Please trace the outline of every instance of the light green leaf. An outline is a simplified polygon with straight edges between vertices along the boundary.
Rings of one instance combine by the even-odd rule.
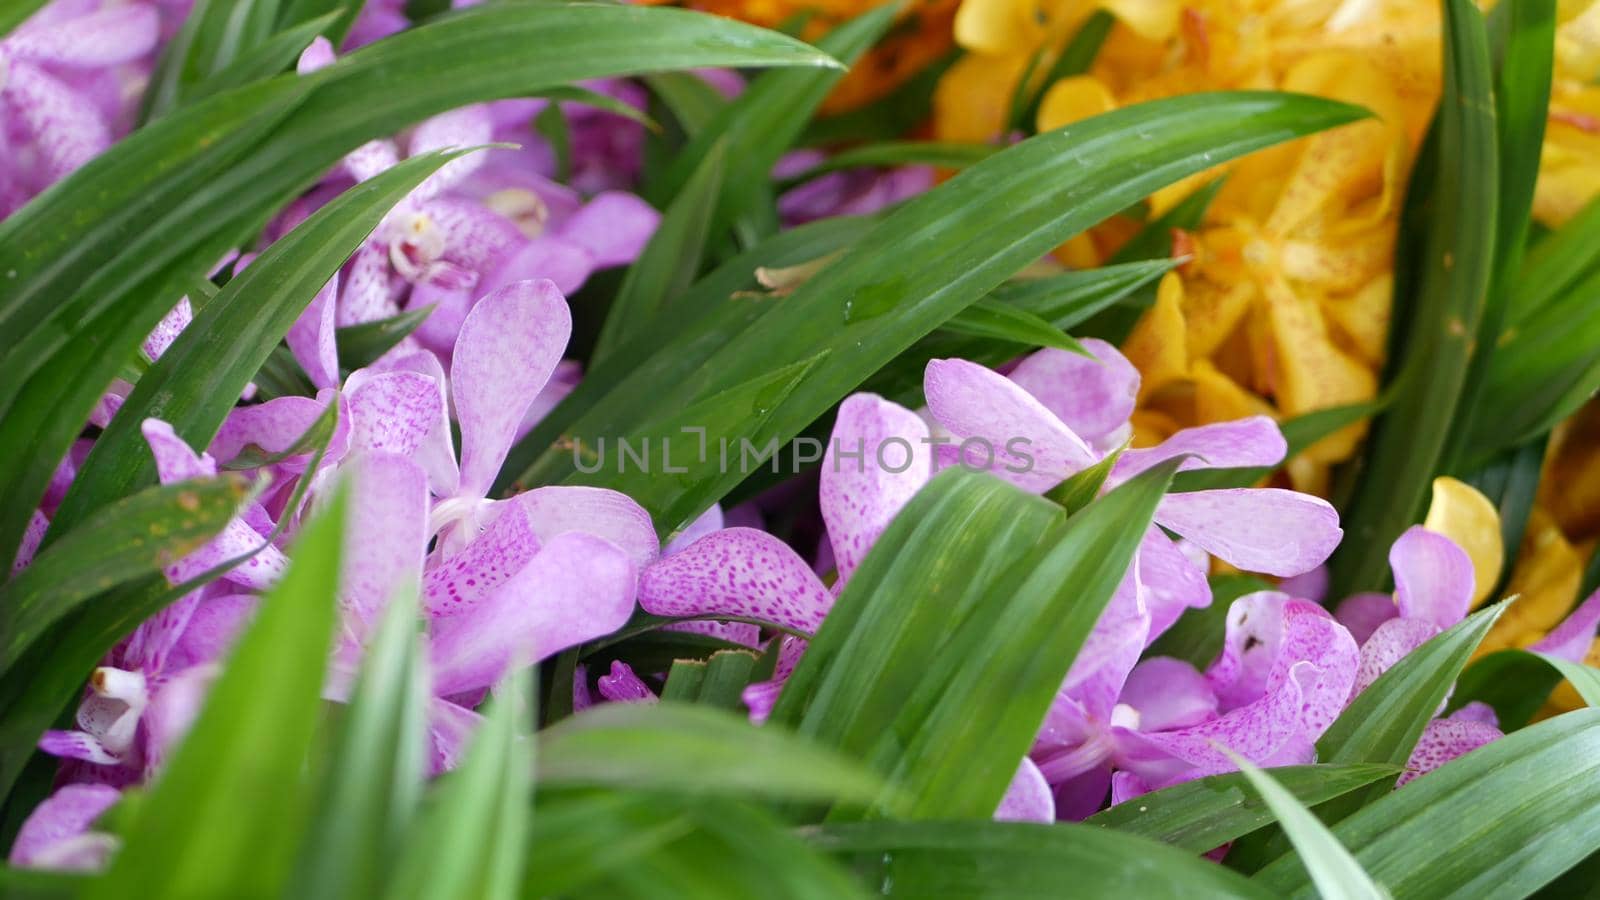
[[[1049,347],[1085,355],[1089,355],[1080,343],[1045,319],[1032,313],[990,298],[984,298],[963,309],[944,324],[944,329],[962,335],[994,339],[1028,347]]]

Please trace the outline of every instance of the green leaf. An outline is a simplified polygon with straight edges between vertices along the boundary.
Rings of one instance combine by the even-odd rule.
[[[215,479],[190,481],[147,489],[101,509],[93,520],[63,536],[43,551],[30,565],[0,589],[0,672],[9,668],[49,627],[93,597],[125,583],[154,573],[206,543],[232,519],[249,493],[249,484],[240,476],[230,475]]]
[[[1246,775],[1237,772],[1210,776],[1165,788],[1116,805],[1088,818],[1084,824],[1109,828],[1145,837],[1196,853],[1205,853],[1277,821],[1277,811],[1246,789]],[[1318,765],[1275,767],[1271,773],[1276,782],[1303,805],[1315,805],[1400,773],[1400,767],[1376,764]]]
[[[363,368],[373,363],[419,327],[434,310],[433,304],[419,309],[405,311],[394,316],[364,323],[336,328],[335,336],[341,368],[352,370]]]
[[[1254,789],[1270,807],[1295,848],[1295,858],[1302,864],[1323,900],[1384,900],[1390,895],[1373,881],[1351,854],[1329,831],[1327,827],[1286,788],[1245,758],[1225,750]]]
[[[698,703],[738,712],[743,711],[742,692],[751,682],[758,660],[755,653],[742,650],[727,650],[714,653],[708,658],[706,674],[697,695]]]
[[[649,358],[631,359],[633,373],[563,431],[591,446],[601,436],[629,435],[649,412],[680,409],[767,371],[827,352],[829,356],[758,427],[784,441],[793,437],[913,342],[1072,235],[1168,182],[1255,148],[1360,116],[1356,108],[1292,94],[1199,94],[1128,107],[1013,145],[906,203],[790,295],[758,308],[734,298],[689,327],[691,333],[662,346]],[[689,477],[653,483],[654,496],[638,498],[659,520],[667,508],[700,511],[724,495],[738,478],[702,465]],[[527,486],[570,479],[570,455],[558,447],[547,451],[518,479]],[[623,490],[616,482],[588,481]]]
[[[1106,9],[1096,9],[1081,25],[1056,58],[1042,79],[1030,85],[1030,79],[1023,79],[1017,87],[1027,97],[1022,103],[1013,103],[1019,112],[1012,120],[1011,126],[1030,134],[1036,132],[1039,108],[1044,96],[1055,83],[1063,78],[1084,73],[1088,71],[1116,20]]]
[[[190,103],[270,77],[292,69],[307,46],[319,35],[328,35],[338,30],[341,22],[348,22],[349,16],[334,10],[279,31],[240,55],[224,68],[186,89],[183,102]]]
[[[710,231],[716,234],[742,216],[750,213],[759,195],[752,186],[767,186],[774,164],[791,146],[826,95],[845,73],[841,68],[785,71],[773,71],[754,78],[737,98],[717,109],[710,120],[692,133],[688,142],[655,185],[646,185],[647,197],[660,206],[678,195],[717,143],[724,143],[727,164],[720,200],[712,217]],[[816,43],[819,50],[850,65],[884,33],[895,18],[896,4],[883,4],[835,28]]]
[[[427,770],[429,693],[417,626],[417,604],[414,590],[393,599],[365,653],[361,671],[340,726],[305,835],[289,895],[300,898],[332,898],[371,896],[398,862],[406,828],[415,815],[421,799]]]
[[[1521,728],[1537,714],[1561,680],[1561,675],[1551,666],[1528,652],[1514,649],[1504,649],[1487,654],[1471,663],[1462,674],[1451,697],[1450,706],[1453,711],[1470,702],[1484,702],[1495,710],[1499,727],[1508,732]]]
[[[143,376],[85,460],[57,513],[57,521],[72,524],[85,521],[96,508],[154,479],[155,465],[139,427],[150,416],[170,423],[177,434],[195,448],[207,446],[248,383],[306,306],[373,230],[389,210],[434,171],[458,154],[427,154],[409,160],[342,193],[261,254],[255,262],[227,283]]]
[[[337,403],[329,403],[300,437],[282,451],[269,453],[256,444],[248,444],[229,462],[221,467],[226,470],[242,470],[255,469],[275,464],[296,456],[309,454],[328,446],[337,429],[339,409]]]
[[[538,781],[542,789],[558,786],[597,786],[646,789],[674,793],[751,795],[810,800],[867,800],[889,790],[880,778],[849,759],[793,735],[779,725],[752,726],[744,716],[702,706],[664,702],[659,704],[602,704],[583,711],[539,733]]]
[[[1536,439],[1501,454],[1466,480],[1488,498],[1498,511],[1505,559],[1516,561],[1537,495],[1542,467],[1548,444],[1547,439]],[[1509,581],[1511,566],[1507,566],[1492,596],[1501,596],[1505,584]]]
[[[1499,191],[1491,279],[1478,330],[1478,345],[1489,352],[1475,354],[1458,402],[1458,413],[1442,458],[1447,469],[1458,469],[1466,456],[1476,451],[1469,443],[1475,423],[1482,417],[1499,429],[1503,423],[1491,418],[1493,411],[1479,404],[1492,369],[1492,353],[1500,340],[1523,257],[1528,234],[1549,105],[1555,50],[1556,0],[1525,0],[1495,8],[1491,27],[1501,39],[1497,49],[1498,75],[1494,93],[1498,134]]]
[[[590,359],[600,363],[620,345],[643,334],[654,333],[653,325],[666,311],[671,300],[689,287],[700,268],[717,200],[722,191],[726,144],[720,141],[713,146],[666,210],[660,223],[636,261],[628,269],[603,324]]]
[[[524,852],[531,814],[533,743],[523,736],[530,727],[531,698],[525,686],[529,672],[510,673],[501,681],[482,721],[478,723],[463,763],[438,786],[436,800],[412,826],[398,866],[392,871],[386,896],[399,900],[424,900],[468,897],[504,900],[518,895],[526,862]]]
[[[1508,324],[1515,326],[1525,322],[1570,290],[1600,265],[1600,197],[1596,197],[1559,229],[1532,247],[1518,278],[1518,289],[1513,295],[1511,308],[1508,313]]]
[[[331,649],[346,501],[342,491],[330,497],[325,512],[307,525],[297,540],[288,571],[263,600],[252,625],[232,651],[195,724],[140,807],[106,878],[89,890],[90,897],[163,896],[274,896],[287,879],[310,798],[301,772],[318,717],[326,660]]]
[[[729,100],[709,82],[693,72],[668,72],[645,75],[643,81],[665,105],[685,135],[692,135],[703,129],[720,109],[728,104]]]
[[[606,94],[576,85],[568,85],[544,89],[531,95],[565,103],[575,103],[590,107],[622,117],[638,123],[651,130],[659,130],[660,126],[646,113],[628,102]]]
[[[944,329],[963,335],[996,339],[1029,347],[1050,347],[1089,356],[1080,343],[1046,320],[1032,313],[989,298],[984,298],[963,309],[944,324]]]
[[[1072,896],[1098,897],[1134,896],[1144,900],[1184,900],[1196,897],[1266,898],[1273,895],[1237,874],[1185,852],[1132,835],[1075,824],[1042,825],[977,821],[949,822],[884,822],[825,825],[811,836],[813,845],[847,859],[865,882],[879,887],[881,895],[913,898],[952,897],[1010,898]]]
[[[197,103],[129,136],[0,224],[0,270],[9,280],[0,304],[0,332],[16,337],[0,359],[0,413],[8,422],[0,440],[0,558],[9,558],[49,477],[107,384],[191,280],[209,270],[226,249],[245,243],[275,209],[307,187],[354,147],[447,109],[593,78],[693,66],[832,65],[826,56],[793,40],[729,20],[673,9],[544,3],[495,4],[464,10],[372,44],[309,76],[277,78]]]
[[[45,5],[48,0],[5,0],[0,6],[0,37],[8,33]]]
[[[1574,662],[1548,653],[1533,653],[1557,670],[1574,688],[1586,703],[1592,707],[1600,707],[1600,670],[1582,663]]]
[[[1097,497],[1126,447],[1124,444],[1093,465],[1074,474],[1046,492],[1045,496],[1063,507],[1069,515],[1077,513]]]
[[[999,148],[986,144],[904,140],[865,144],[839,151],[816,165],[784,181],[785,186],[802,183],[832,172],[859,167],[887,167],[907,165],[924,165],[955,169],[962,169],[995,153]]]
[[[1333,833],[1372,877],[1398,897],[1433,898],[1468,896],[1478,898],[1522,898],[1600,849],[1600,710],[1584,709],[1541,722],[1484,746],[1395,791],[1334,826]],[[1281,897],[1315,897],[1300,864],[1287,855],[1258,873],[1255,879]]]
[[[188,101],[197,87],[269,39],[278,20],[279,0],[198,0],[175,37],[168,43],[145,91],[140,119],[147,121],[161,117]]]
[[[1396,333],[1405,336],[1400,367],[1392,385],[1393,403],[1375,422],[1364,453],[1365,466],[1343,518],[1346,538],[1331,560],[1331,597],[1382,587],[1388,575],[1387,549],[1405,528],[1419,520],[1433,477],[1444,460],[1451,423],[1458,411],[1492,277],[1499,208],[1500,182],[1489,49],[1482,16],[1470,0],[1445,0],[1444,88],[1437,125],[1437,162],[1417,168],[1421,178],[1434,177],[1436,182],[1422,184],[1414,173],[1410,192],[1437,187],[1423,245],[1416,257],[1397,253],[1402,265],[1417,266],[1416,272],[1397,276],[1396,297],[1415,283],[1415,309],[1396,308]]]

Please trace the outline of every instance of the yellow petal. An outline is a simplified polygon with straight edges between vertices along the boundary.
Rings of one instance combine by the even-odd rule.
[[[1187,340],[1190,354],[1197,359],[1211,356],[1216,353],[1223,342],[1238,326],[1241,320],[1251,307],[1251,302],[1256,293],[1256,287],[1247,279],[1217,282],[1202,278],[1186,279],[1182,307],[1187,327]]]
[[[1448,538],[1465,550],[1472,562],[1475,582],[1473,606],[1481,605],[1499,580],[1504,560],[1503,539],[1498,511],[1491,501],[1474,487],[1452,477],[1437,477],[1432,484],[1432,498],[1424,523],[1425,528]]]
[[[985,143],[996,137],[1002,129],[1009,114],[1012,94],[1022,71],[1024,59],[1021,55],[997,55],[965,54],[939,80],[933,99],[935,133],[940,140],[975,143]]]
[[[1262,273],[1268,336],[1266,370],[1278,406],[1285,415],[1295,416],[1317,409],[1371,400],[1376,395],[1377,377],[1372,369],[1334,344],[1316,301],[1295,292],[1283,279],[1268,272]],[[1349,457],[1364,431],[1364,424],[1356,424],[1327,436],[1306,451],[1314,460],[1332,463]]]
[[[1163,41],[1170,39],[1177,30],[1181,5],[1177,0],[1101,0],[1101,5],[1138,34],[1150,40]]]
[[[1045,32],[1034,15],[1035,5],[1031,0],[963,0],[954,20],[954,33],[956,41],[967,49],[987,54],[1026,54],[1036,47]]]
[[[1510,647],[1524,647],[1538,640],[1563,619],[1575,603],[1582,575],[1582,558],[1565,538],[1547,513],[1535,506],[1519,551],[1516,565],[1507,587],[1507,594],[1518,596],[1487,636],[1475,656]]]
[[[1050,130],[1115,109],[1116,104],[1109,91],[1098,79],[1090,75],[1080,75],[1061,79],[1049,87],[1041,101],[1036,124],[1039,131]]]
[[[1328,317],[1349,340],[1350,344],[1367,364],[1375,370],[1383,364],[1386,354],[1393,287],[1392,273],[1384,272],[1349,296],[1326,298],[1322,306]]]
[[[1155,304],[1141,319],[1123,346],[1123,353],[1141,372],[1140,398],[1145,397],[1172,382],[1186,377],[1189,362],[1182,309],[1183,285],[1176,273],[1169,272],[1160,283]]]

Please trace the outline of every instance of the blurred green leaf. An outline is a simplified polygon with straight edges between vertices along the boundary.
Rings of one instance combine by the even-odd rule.
[[[56,622],[79,607],[87,599],[142,576],[153,574],[206,543],[232,519],[249,493],[249,483],[239,475],[225,475],[221,478],[189,481],[146,489],[103,508],[88,522],[51,544],[25,569],[0,589],[0,672],[8,669],[28,646]]]
[[[508,673],[497,686],[486,715],[478,722],[462,765],[438,783],[432,804],[413,822],[397,867],[392,870],[385,896],[399,900],[449,900],[467,897],[500,900],[518,896],[527,863],[525,848],[532,808],[532,769],[536,754],[532,741],[525,737],[531,726],[531,696],[525,686],[529,671]]]
[[[861,167],[888,167],[908,165],[924,165],[955,169],[964,168],[995,153],[999,148],[992,145],[949,142],[903,140],[864,144],[831,154],[815,166],[784,180],[785,186],[802,183],[832,172]]]
[[[1542,467],[1548,443],[1547,439],[1539,438],[1503,452],[1465,480],[1482,493],[1498,510],[1505,560],[1517,560],[1527,524],[1537,496]],[[1506,565],[1499,584],[1490,596],[1500,596],[1514,566]]]
[[[1508,325],[1520,326],[1583,281],[1600,263],[1600,197],[1597,197],[1556,231],[1534,245],[1528,253],[1512,298],[1512,305],[1508,313]]]
[[[603,704],[584,710],[539,733],[538,781],[541,787],[570,786],[629,788],[695,795],[704,794],[753,795],[811,800],[868,800],[888,791],[883,780],[853,761],[774,725],[754,726],[742,715],[697,705],[662,702],[658,704]]]
[[[361,672],[337,732],[299,853],[298,865],[290,884],[289,895],[299,898],[371,897],[398,863],[405,834],[420,804],[427,772],[429,691],[417,625],[417,600],[414,592],[393,598],[364,655]]]
[[[1584,709],[1541,722],[1484,746],[1387,795],[1334,826],[1333,833],[1375,881],[1402,898],[1523,898],[1600,849],[1600,710]],[[1281,897],[1316,897],[1298,861],[1286,856],[1259,872],[1255,879]]]
[[[1088,351],[1074,339],[1042,317],[991,298],[983,298],[962,310],[944,324],[943,329],[959,334],[1010,342],[1030,348],[1047,347],[1088,355]]]
[[[175,36],[167,43],[143,96],[141,120],[147,121],[161,117],[187,102],[208,79],[219,74],[269,40],[278,21],[280,0],[197,0]]]
[[[308,524],[295,543],[292,562],[279,583],[264,597],[252,625],[231,652],[196,721],[142,805],[106,878],[90,888],[89,897],[164,896],[276,896],[288,877],[311,797],[302,771],[320,709],[320,696],[336,618],[336,598],[346,503],[342,490],[329,498],[324,513]]]
[[[1389,894],[1376,884],[1349,852],[1318,818],[1298,800],[1294,794],[1248,760],[1230,751],[1225,751],[1239,767],[1240,771],[1271,809],[1295,848],[1294,860],[1301,864],[1323,900],[1387,900]]]
[[[1450,425],[1457,415],[1493,274],[1495,237],[1500,227],[1500,183],[1491,64],[1482,14],[1469,0],[1445,0],[1444,87],[1437,124],[1436,162],[1418,166],[1409,190],[1411,194],[1438,186],[1418,254],[1396,253],[1401,267],[1416,266],[1415,272],[1396,275],[1395,296],[1404,296],[1415,284],[1415,309],[1396,306],[1395,331],[1404,337],[1389,408],[1375,421],[1363,455],[1365,467],[1342,519],[1346,537],[1330,562],[1330,597],[1380,588],[1388,577],[1387,549],[1403,530],[1420,518],[1432,479],[1445,459]]]
[[[568,85],[544,89],[531,95],[563,103],[575,103],[613,114],[631,120],[652,130],[658,130],[660,126],[646,113],[628,102],[598,91],[574,85]]]
[[[1455,710],[1471,702],[1483,702],[1494,708],[1499,726],[1508,732],[1521,728],[1537,714],[1561,680],[1561,675],[1552,667],[1530,653],[1515,649],[1505,649],[1486,654],[1473,661],[1463,672],[1450,699],[1450,710]]]
[[[1196,853],[1205,853],[1277,821],[1277,812],[1253,792],[1246,790],[1247,777],[1237,772],[1205,777],[1146,794],[1111,807],[1084,820],[1086,825],[1105,827],[1149,838]],[[1400,773],[1400,767],[1376,764],[1318,765],[1275,767],[1270,772],[1277,783],[1304,805],[1314,805]]]
[[[0,36],[7,34],[39,9],[43,7],[48,0],[4,0],[0,5]]]
[[[848,861],[866,883],[876,886],[882,896],[921,898],[1026,898],[1070,896],[1102,897],[1125,896],[1149,900],[1185,900],[1196,897],[1267,898],[1273,895],[1233,872],[1190,854],[1134,835],[1076,824],[1043,825],[978,821],[945,822],[880,822],[826,825],[811,835],[812,844]]]

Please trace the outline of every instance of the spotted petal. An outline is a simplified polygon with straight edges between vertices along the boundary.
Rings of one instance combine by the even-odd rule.
[[[819,492],[820,507],[841,579],[852,573],[893,518],[930,478],[933,465],[928,425],[912,411],[872,394],[854,394],[842,403],[822,463]]]
[[[588,250],[595,268],[605,268],[629,263],[636,259],[660,222],[660,214],[646,202],[631,193],[619,191],[603,191],[578,210],[561,228],[559,236]]]
[[[819,627],[834,598],[803,559],[786,544],[770,534],[750,528],[729,528],[706,536],[680,552],[656,562],[642,572],[639,588],[640,605],[648,612],[661,616],[707,618],[740,617],[765,621],[811,633]]]
[[[1012,381],[991,370],[964,359],[931,360],[925,370],[924,387],[929,409],[934,418],[956,437],[984,440],[993,454],[995,475],[1031,490],[1044,490],[1097,461],[1092,450],[1042,403]],[[975,466],[983,463],[986,457],[968,455],[968,463]]]
[[[636,570],[624,552],[602,539],[578,532],[558,535],[521,571],[465,614],[435,621],[431,637],[431,658],[435,667],[435,694],[448,695],[492,685],[510,666],[534,663],[566,648],[611,633],[626,623],[634,608]]]
[[[428,376],[404,371],[378,374],[359,380],[352,376],[353,386],[349,393],[349,405],[352,421],[352,448],[360,451],[386,453],[407,457],[415,453],[441,418],[442,412],[438,387]]]
[[[582,532],[606,539],[626,553],[637,568],[642,569],[660,556],[660,545],[650,515],[628,496],[608,489],[583,486],[547,486],[520,494],[512,501],[521,505],[540,541],[548,541],[567,532]]]
[[[9,861],[12,866],[76,870],[93,870],[102,866],[114,847],[113,839],[88,832],[90,826],[122,797],[118,789],[100,784],[70,784],[62,787],[37,807],[22,824],[10,851]]]
[[[425,473],[414,463],[396,454],[377,452],[362,455],[354,461],[352,493],[346,527],[345,549],[340,572],[339,595],[346,627],[357,644],[363,643],[393,596],[399,591],[415,591],[421,574],[428,533],[428,495]]]
[[[1282,461],[1287,451],[1287,445],[1277,424],[1267,416],[1254,416],[1232,421],[1183,429],[1153,448],[1126,450],[1119,459],[1109,480],[1119,483],[1163,461],[1186,454],[1191,455],[1180,464],[1180,471],[1207,468],[1270,467]]]
[[[543,280],[513,283],[486,296],[474,307],[462,326],[451,370],[451,383],[462,434],[460,494],[483,497],[497,475],[527,407],[548,380],[566,346],[572,327],[567,303],[551,281]]]
[[[424,578],[422,608],[427,615],[437,618],[453,616],[467,612],[515,576],[539,553],[541,542],[522,506],[514,502],[495,504],[497,514],[486,530],[461,549],[427,572]]]

